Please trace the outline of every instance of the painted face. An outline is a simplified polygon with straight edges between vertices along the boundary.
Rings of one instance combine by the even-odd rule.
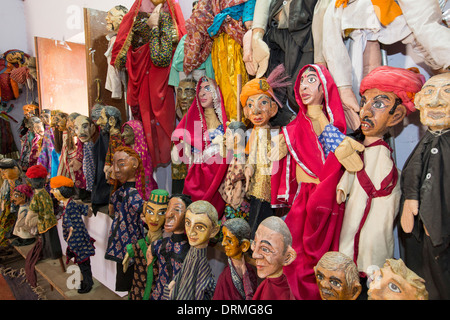
[[[157,204],[150,202],[146,202],[144,208],[143,212],[144,214],[144,219],[147,224],[149,231],[152,232],[158,231],[163,225],[165,221],[165,216],[167,208],[167,204]]]
[[[166,213],[165,223],[164,228],[166,232],[183,233],[185,229],[185,220],[186,206],[183,200],[176,197],[172,197],[169,201]]]
[[[415,104],[420,111],[420,120],[423,125],[427,126],[432,130],[442,130],[450,127],[450,73],[444,73],[432,77],[425,83],[420,92],[416,93]]]
[[[135,141],[135,137],[134,132],[131,126],[127,125],[125,125],[123,131],[121,135],[122,139],[123,140],[125,144],[129,146],[134,145]]]
[[[26,203],[26,197],[23,193],[18,191],[14,191],[11,198],[11,202],[18,206],[19,206]]]
[[[56,114],[52,120],[52,123],[54,123],[56,128],[60,131],[64,131],[68,128],[66,126],[67,120],[65,117],[60,114]]]
[[[365,136],[376,137],[382,138],[384,134],[388,132],[389,128],[400,122],[406,114],[406,108],[402,105],[398,105],[394,113],[390,114],[391,110],[395,104],[397,97],[394,93],[382,91],[376,88],[365,90],[361,100],[361,108],[360,112],[361,126],[361,130]],[[398,113],[402,111],[404,115],[399,119]]]
[[[202,248],[207,246],[210,238],[214,236],[212,233],[213,229],[212,223],[210,219],[206,213],[198,214],[193,213],[189,210],[187,210],[185,220],[185,230],[191,247]]]
[[[76,118],[74,122],[74,132],[83,143],[90,141],[95,131],[95,126],[92,122],[91,124],[87,116],[81,115]]]
[[[17,63],[21,61],[23,56],[23,53],[19,51],[15,52],[13,52],[6,55],[6,60],[11,63]]]
[[[272,230],[263,225],[259,225],[257,230],[251,247],[253,251],[252,257],[255,259],[258,277],[262,278],[279,276],[282,271],[282,269],[285,257],[284,252],[284,243],[283,236],[278,232]]]
[[[107,24],[106,28],[110,31],[118,31],[119,27],[124,15],[127,13],[118,9],[114,7],[109,12],[108,10],[107,16],[105,20]]]
[[[109,132],[110,127],[108,123],[108,117],[107,117],[105,109],[102,109],[101,112],[100,116],[97,121],[96,124],[101,128],[99,129],[103,132]]]
[[[371,277],[372,280],[369,285],[368,296],[368,300],[417,300],[416,295],[417,290],[402,277],[398,275],[393,272],[390,266],[386,266],[381,269],[376,271]]]
[[[43,123],[46,125],[50,126],[51,124],[51,114],[46,112],[47,113],[42,113],[40,117]]]
[[[44,134],[44,126],[42,122],[38,122],[33,124],[33,130],[36,135],[43,136]]]
[[[193,101],[195,97],[196,91],[196,83],[192,81],[182,81],[181,80],[177,89],[177,106],[181,109],[183,117],[186,114]]]
[[[316,71],[305,71],[301,76],[301,80],[299,88],[299,91],[303,104],[308,105],[321,105],[323,102],[323,88]]]
[[[233,259],[240,260],[244,251],[243,252],[243,247],[242,243],[240,246],[238,238],[229,231],[227,227],[223,227],[222,232],[223,232],[223,236],[222,245],[225,251],[225,254],[229,257]]]
[[[255,127],[260,127],[264,126],[268,124],[270,119],[277,113],[278,109],[276,103],[268,96],[264,94],[255,94],[257,95],[250,96],[247,100],[245,107],[243,108],[245,117],[253,123]]]
[[[18,178],[20,174],[20,170],[16,167],[11,168],[2,169],[3,171],[3,175],[4,179],[9,180],[14,180],[18,179]]]
[[[67,132],[68,130],[72,136],[75,136],[76,134],[74,127],[74,120],[72,118],[68,117],[66,123]]]
[[[138,164],[138,160],[136,158],[132,157],[123,151],[119,151],[114,153],[113,162],[113,171],[114,169],[116,179],[120,181],[122,184],[128,181],[135,181],[135,175],[137,168]]]
[[[316,280],[322,300],[352,300],[352,290],[348,287],[346,279],[345,271],[343,269],[331,270],[325,268],[318,264],[315,270]]]
[[[212,93],[213,87],[208,81],[204,81],[200,84],[199,91],[199,95],[198,93],[200,104],[203,108],[209,108],[213,107],[213,95]]]

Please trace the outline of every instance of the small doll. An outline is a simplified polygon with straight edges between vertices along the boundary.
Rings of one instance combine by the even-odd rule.
[[[69,178],[62,176],[57,176],[50,179],[50,185],[52,192],[56,199],[62,202],[64,206],[64,211],[62,223],[62,230],[64,239],[67,243],[66,256],[67,265],[72,258],[79,267],[83,278],[77,293],[87,293],[91,290],[94,283],[92,276],[90,257],[95,254],[94,239],[90,237],[82,217],[83,216],[92,217],[92,211],[88,205],[77,203],[72,199],[75,193],[74,182]]]
[[[12,195],[11,202],[18,206],[19,210],[17,216],[17,220],[12,234],[18,237],[12,241],[12,246],[24,246],[29,245],[35,242],[37,233],[37,228],[35,224],[27,224],[26,219],[29,208],[30,201],[33,195],[33,190],[28,184],[22,184],[15,187]]]

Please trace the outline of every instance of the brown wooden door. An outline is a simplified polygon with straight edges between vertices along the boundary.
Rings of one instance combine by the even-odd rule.
[[[125,92],[123,92],[121,99],[113,99],[109,90],[105,89],[105,84],[108,64],[106,56],[104,55],[108,48],[109,42],[106,37],[109,32],[106,27],[106,20],[107,12],[89,8],[84,8],[84,19],[85,41],[87,76],[88,100],[90,110],[96,103],[100,103],[116,107],[121,111],[122,119],[122,124],[128,120],[125,99]]]

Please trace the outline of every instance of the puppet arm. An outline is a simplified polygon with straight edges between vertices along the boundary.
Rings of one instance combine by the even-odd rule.
[[[348,194],[349,196],[349,191],[353,183],[355,175],[354,174],[349,172],[350,171],[345,171],[340,180],[336,188],[336,193],[337,191],[336,197],[337,203],[340,204],[346,201]]]
[[[358,153],[359,152],[363,152],[365,148],[364,145],[351,138],[346,136],[335,150],[334,153],[339,162],[344,166],[346,170],[352,172],[356,172],[362,169],[364,165],[362,160]]]
[[[256,77],[259,78],[263,76],[267,69],[269,60],[270,52],[268,45],[263,41],[263,37],[268,23],[270,6],[273,0],[257,0],[255,5],[254,16],[252,26],[252,59],[254,66],[256,70]]]

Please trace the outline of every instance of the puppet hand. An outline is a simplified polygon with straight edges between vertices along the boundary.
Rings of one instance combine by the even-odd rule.
[[[173,287],[174,287],[176,282],[173,280],[168,284],[169,296],[173,295],[172,294]]]
[[[245,193],[246,191],[247,193],[250,182],[251,177],[253,176],[254,170],[252,165],[246,165],[244,171],[244,175],[246,180]]]
[[[337,193],[336,199],[338,204],[340,204],[344,202],[346,197],[344,191],[340,189],[339,190],[338,188]]]
[[[112,170],[112,166],[105,165],[104,167],[104,171],[106,180],[107,180],[111,177],[110,176]]]
[[[278,134],[278,135],[274,137],[271,139],[272,143],[272,145],[271,149],[268,154],[270,161],[276,161],[280,160],[286,156],[288,152],[288,151],[285,138],[284,138],[283,134]]]
[[[407,199],[404,202],[403,209],[401,217],[401,224],[402,228],[405,233],[411,233],[413,229],[414,225],[414,216],[418,214],[419,204],[419,200]]]
[[[223,135],[218,135],[212,140],[212,144],[216,144],[219,145],[219,152],[221,157],[224,158],[226,157],[226,145],[225,136]]]
[[[152,251],[149,249],[151,248],[149,248],[146,253],[146,257],[147,265],[150,265],[152,263],[153,259]]]
[[[123,271],[125,274],[127,270],[129,265],[129,255],[130,254],[126,253],[124,258],[122,262],[123,267]]]
[[[253,63],[252,54],[253,56],[252,45],[252,35],[253,33],[251,29],[244,34],[243,41],[243,61],[248,74],[254,76],[256,73],[256,69]]]
[[[351,87],[338,87],[339,93],[343,106],[345,116],[347,125],[353,130],[359,129],[360,124],[360,118],[358,114],[360,110],[358,102],[353,92]]]
[[[357,152],[363,152],[365,148],[362,144],[353,139],[349,137],[345,137],[344,139],[335,150],[334,153],[339,162],[344,166],[347,171],[352,172],[357,172],[363,168],[363,163],[361,158]]]
[[[159,26],[158,25],[160,15],[160,11],[162,6],[162,3],[161,3],[153,9],[153,11],[147,21],[147,25],[151,28]]]
[[[257,28],[252,30],[252,52],[254,68],[256,69],[256,77],[261,78],[267,70],[269,61],[270,53],[269,47],[263,40],[264,30]]]

